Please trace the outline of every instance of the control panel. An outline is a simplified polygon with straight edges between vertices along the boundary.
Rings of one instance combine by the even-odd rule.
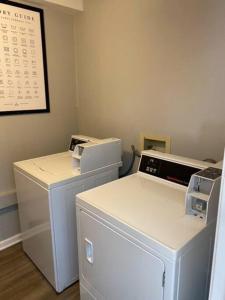
[[[114,165],[121,166],[122,162],[121,161],[121,140],[116,138],[109,138],[107,139],[102,139],[94,142],[92,141],[81,145],[79,144],[76,146],[72,155],[72,159],[73,167],[82,174],[89,172],[93,172],[95,170],[107,167]]]
[[[76,146],[76,145],[86,143],[89,141],[82,140],[77,138],[73,138],[72,136],[70,145],[69,149],[70,151],[74,151],[74,150]]]
[[[140,161],[139,171],[144,173],[164,179],[168,181],[176,183],[184,186],[188,186],[191,176],[195,173],[201,170],[201,169],[181,164],[176,162],[164,160],[158,158],[145,155],[142,155],[141,162]]]

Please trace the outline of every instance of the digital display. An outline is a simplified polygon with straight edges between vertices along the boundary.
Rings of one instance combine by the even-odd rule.
[[[164,160],[153,157],[151,157],[143,155],[141,159],[139,170],[140,171],[150,175],[158,177],[184,186],[188,186],[191,176],[195,173],[201,170],[202,169],[192,167],[190,166],[184,165],[174,162]]]

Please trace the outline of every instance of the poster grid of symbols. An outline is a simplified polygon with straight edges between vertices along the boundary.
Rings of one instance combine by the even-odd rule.
[[[45,81],[44,76],[43,59],[41,33],[40,22],[40,13],[21,8],[3,4],[0,4],[0,111],[28,110],[37,109],[46,109]]]

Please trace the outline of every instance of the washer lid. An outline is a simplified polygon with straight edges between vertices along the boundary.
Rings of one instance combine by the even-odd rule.
[[[130,228],[137,238],[148,243],[151,246],[157,243],[166,249],[165,254],[172,251],[172,257],[177,256],[180,249],[184,246],[200,232],[206,227],[203,222],[194,217],[185,215],[185,199],[186,187],[178,187],[171,183],[165,183],[151,176],[138,173],[127,177],[79,194],[77,198],[77,204],[92,211],[102,217],[124,229]]]
[[[55,184],[55,183],[65,181],[76,177],[80,175],[80,172],[72,167],[72,156],[70,152],[62,152],[64,153],[59,153],[47,156],[32,159],[18,162],[14,163],[15,168],[21,171],[27,175],[30,176],[39,181],[48,187]]]

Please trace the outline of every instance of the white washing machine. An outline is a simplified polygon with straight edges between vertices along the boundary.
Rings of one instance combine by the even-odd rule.
[[[111,139],[99,140],[82,136],[72,136],[70,151],[23,161],[14,163],[14,169],[19,213],[23,242],[23,249],[56,290],[59,293],[78,279],[78,266],[75,211],[74,202],[74,197],[78,193],[105,183],[114,180],[118,178],[118,170],[121,165],[121,141],[117,139]],[[79,154],[75,153],[79,148]]]
[[[138,173],[77,195],[76,205],[78,237],[80,284],[81,300],[207,300],[208,294],[215,225],[218,189],[212,193],[206,188],[205,179],[199,178],[197,191],[193,191],[194,185],[188,191],[187,187],[193,174],[211,165],[208,163],[161,153],[154,151],[143,151]],[[204,205],[193,197],[200,197],[209,203],[213,202],[214,209],[210,221],[204,215],[206,210]],[[185,198],[189,201],[194,199],[193,206],[187,206],[192,215],[186,215]],[[207,196],[199,188],[199,183],[203,180],[203,188],[207,192]],[[216,196],[209,201],[211,195]],[[215,185],[210,184],[210,188]]]

